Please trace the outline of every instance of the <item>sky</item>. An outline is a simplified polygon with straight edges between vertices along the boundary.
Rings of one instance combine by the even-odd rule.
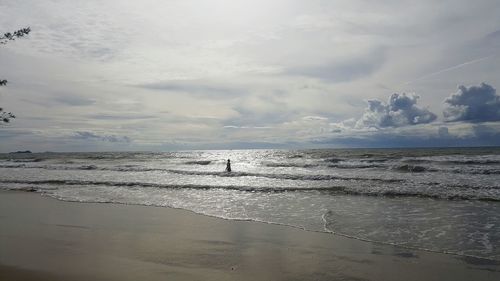
[[[17,115],[11,123],[0,125],[0,152],[21,150],[48,151],[180,150],[189,149],[290,148],[481,146],[500,145],[500,28],[500,6],[496,0],[348,1],[175,0],[168,1],[140,0],[121,1],[117,0],[0,0],[0,34],[29,26],[32,31],[27,37],[0,46],[0,78],[9,80],[8,86],[0,87],[0,107]]]

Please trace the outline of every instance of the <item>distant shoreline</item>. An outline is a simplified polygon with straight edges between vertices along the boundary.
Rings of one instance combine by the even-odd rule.
[[[26,151],[21,151],[9,152],[9,154],[29,154],[33,153],[29,150],[24,150]]]
[[[49,154],[53,153],[55,154],[62,153],[82,153],[80,154],[89,153],[164,153],[181,152],[204,151],[233,151],[256,150],[266,150],[289,151],[325,150],[424,150],[441,149],[445,150],[450,149],[500,149],[500,146],[451,146],[435,147],[431,146],[427,147],[426,146],[416,147],[367,147],[323,148],[254,148],[224,149],[193,149],[171,150],[158,151],[150,150],[128,150],[106,151],[30,151],[32,150],[9,152],[0,152],[0,154]]]

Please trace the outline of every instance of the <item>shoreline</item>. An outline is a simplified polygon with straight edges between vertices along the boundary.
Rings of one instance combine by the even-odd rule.
[[[42,194],[37,192],[37,190],[0,190],[0,192],[29,193],[37,194],[42,197],[63,202],[82,204],[109,204],[129,206],[138,206],[154,208],[164,208],[188,212],[194,215],[206,216],[206,217],[228,221],[242,222],[259,223],[287,227],[304,231],[316,233],[322,233],[355,240],[363,242],[376,244],[384,246],[390,246],[400,248],[407,250],[420,251],[432,253],[449,255],[461,258],[465,258],[485,260],[493,262],[498,262],[500,265],[500,260],[487,257],[464,254],[448,251],[444,251],[401,245],[395,243],[383,242],[352,236],[334,231],[326,230],[323,231],[307,229],[300,226],[251,219],[233,218],[227,218],[196,212],[192,210],[168,206],[163,206],[139,204],[132,204],[116,202],[91,202],[81,201],[65,200]]]
[[[297,227],[247,220],[231,220],[199,214],[189,210],[161,207],[107,203],[87,203],[63,201],[36,193],[13,191],[0,191],[0,222],[4,227],[0,228],[0,274],[1,279],[46,280],[83,280],[87,277],[98,280],[161,280],[167,278],[176,280],[353,280],[497,280],[500,276],[500,262],[488,259],[422,250],[375,242],[366,241],[337,234],[304,230]]]

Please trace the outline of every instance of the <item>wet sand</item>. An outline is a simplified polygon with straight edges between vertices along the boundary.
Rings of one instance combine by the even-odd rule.
[[[316,233],[288,227],[254,222],[224,220],[195,214],[189,211],[155,207],[106,204],[63,202],[34,193],[1,191],[0,196],[0,280],[500,280],[500,262],[482,259],[435,253],[367,242],[324,233]]]

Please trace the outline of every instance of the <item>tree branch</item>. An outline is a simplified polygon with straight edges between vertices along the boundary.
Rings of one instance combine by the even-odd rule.
[[[26,27],[28,28],[23,28],[15,31],[11,33],[11,32],[4,33],[3,36],[0,36],[0,44],[5,44],[9,41],[15,40],[15,39],[23,37],[29,34],[31,30],[30,27]]]

